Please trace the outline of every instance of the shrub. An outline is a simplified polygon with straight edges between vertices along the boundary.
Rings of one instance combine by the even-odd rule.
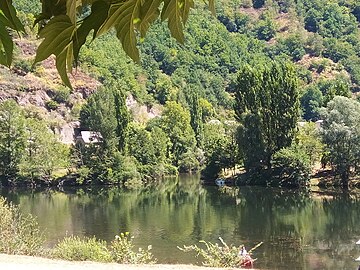
[[[50,110],[56,110],[59,106],[59,105],[56,101],[52,100],[48,100],[47,102],[46,100],[45,106]]]
[[[150,251],[152,248],[150,244],[146,250],[139,248],[137,252],[133,251],[134,247],[132,240],[133,239],[128,232],[117,235],[111,243],[110,249],[113,260],[118,263],[133,264],[144,264],[155,263],[156,261]]]
[[[21,75],[24,75],[32,71],[32,60],[28,59],[19,59],[14,62],[14,68],[19,71],[22,71],[23,74]]]
[[[62,86],[59,87],[59,88],[54,91],[54,95],[53,100],[57,102],[58,103],[66,103],[68,100],[70,96],[70,89],[66,87]]]
[[[274,154],[272,162],[273,170],[273,177],[274,183],[280,186],[289,186],[296,187],[307,186],[308,182],[311,172],[310,162],[309,158],[304,151],[290,147],[288,148],[284,148]]]
[[[0,253],[24,255],[39,255],[42,250],[42,245],[44,241],[44,237],[40,231],[38,224],[34,217],[30,215],[25,215],[21,214],[18,208],[12,204],[7,202],[3,197],[0,197]]]
[[[200,255],[204,258],[203,265],[209,267],[233,268],[242,267],[247,260],[246,256],[239,255],[241,250],[242,250],[243,246],[237,247],[233,245],[229,246],[225,243],[221,237],[219,238],[223,246],[219,246],[216,242],[215,244],[209,242],[203,241],[199,242],[205,244],[206,249],[201,248],[196,245],[186,246],[183,248],[177,247],[182,251],[186,252],[195,251],[198,257]],[[251,252],[262,244],[262,241],[248,252],[251,254]]]
[[[85,261],[108,262],[112,261],[111,255],[107,248],[106,241],[97,240],[94,236],[93,238],[85,237],[82,239],[76,236],[71,236],[65,238],[57,244],[53,252],[53,257],[66,260],[73,261]]]

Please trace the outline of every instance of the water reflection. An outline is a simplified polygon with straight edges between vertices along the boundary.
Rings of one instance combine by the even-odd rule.
[[[219,189],[215,187],[203,187],[196,176],[185,176],[155,184],[136,191],[128,191],[117,188],[104,188],[70,189],[62,191],[47,190],[43,191],[0,191],[3,195],[20,206],[23,212],[29,212],[38,216],[41,227],[46,229],[48,236],[48,245],[52,245],[67,234],[85,235],[90,236],[95,235],[99,238],[109,241],[121,231],[130,231],[135,237],[135,244],[144,247],[152,243],[154,253],[160,262],[175,263],[195,263],[196,261],[191,254],[185,254],[177,250],[176,246],[188,245],[203,240],[215,242],[220,235],[227,243],[253,245],[261,241],[265,243],[255,253],[258,258],[257,267],[264,269],[357,269],[354,260],[360,253],[355,244],[360,236],[360,210],[360,194],[338,193],[321,195],[295,191],[248,187]]]

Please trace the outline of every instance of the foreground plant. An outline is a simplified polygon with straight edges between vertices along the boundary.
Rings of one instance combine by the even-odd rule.
[[[85,261],[108,262],[113,262],[125,264],[147,264],[156,262],[151,253],[151,246],[148,246],[147,250],[139,248],[138,251],[134,251],[134,246],[132,242],[133,237],[128,233],[121,233],[119,237],[118,234],[108,247],[106,242],[95,238],[72,236],[65,238],[57,244],[52,254],[55,258],[73,261]]]
[[[0,197],[0,253],[12,254],[13,255],[39,255],[42,251],[42,246],[44,242],[43,234],[41,233],[36,219],[31,215],[25,215],[21,214],[18,207],[8,202],[2,197]]]
[[[86,261],[107,262],[111,262],[112,258],[110,253],[107,248],[106,242],[99,240],[94,237],[91,238],[87,237],[81,238],[77,236],[69,236],[60,241],[55,247],[53,251],[53,257],[66,260],[73,261]]]
[[[151,252],[152,247],[150,244],[146,250],[139,248],[137,252],[134,250],[134,246],[132,242],[133,236],[132,238],[128,232],[116,236],[114,240],[111,243],[110,249],[113,260],[118,263],[133,264],[144,264],[155,263],[156,261]]]
[[[247,265],[250,259],[252,260],[251,263],[256,260],[251,259],[249,255],[258,247],[263,244],[262,242],[258,244],[248,252],[242,253],[243,245],[238,247],[233,245],[228,246],[220,236],[219,239],[223,246],[221,246],[216,243],[214,244],[210,242],[202,241],[204,240],[198,242],[205,244],[206,249],[198,247],[197,245],[185,246],[182,248],[178,247],[181,251],[188,252],[195,251],[197,254],[197,258],[199,255],[204,258],[203,265],[209,267],[222,267],[226,268],[241,267]]]

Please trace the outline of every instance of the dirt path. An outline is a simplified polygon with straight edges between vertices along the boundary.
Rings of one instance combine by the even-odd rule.
[[[127,265],[115,264],[113,263],[109,264],[90,262],[72,262],[35,257],[26,256],[8,255],[0,254],[0,269],[3,270],[161,270],[219,270],[222,268],[209,268],[190,265],[166,265],[162,264],[148,265]]]

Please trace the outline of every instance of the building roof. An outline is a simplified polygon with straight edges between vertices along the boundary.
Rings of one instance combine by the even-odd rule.
[[[101,133],[100,132],[88,131],[81,131],[80,134],[77,139],[82,139],[85,144],[97,143],[101,141],[102,139]]]

